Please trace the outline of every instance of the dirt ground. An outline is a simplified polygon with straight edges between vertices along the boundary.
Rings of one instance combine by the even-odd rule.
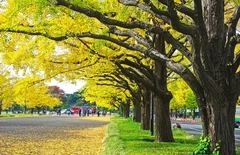
[[[102,116],[99,117],[95,116],[78,117],[77,115],[75,116],[42,116],[38,117],[0,118],[0,155],[71,155],[99,155],[101,151],[102,143],[103,137],[104,139],[106,129],[110,119],[109,116],[104,117]]]

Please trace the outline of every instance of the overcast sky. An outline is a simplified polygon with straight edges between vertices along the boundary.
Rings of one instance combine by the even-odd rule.
[[[64,90],[66,94],[72,94],[77,91],[85,84],[84,81],[77,81],[76,84],[72,84],[69,82],[61,82],[61,83],[54,80],[52,80],[52,82],[46,85],[53,86],[59,86],[60,88],[60,89]]]

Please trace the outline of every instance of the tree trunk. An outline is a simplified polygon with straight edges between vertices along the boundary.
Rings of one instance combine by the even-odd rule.
[[[178,117],[178,109],[175,109],[175,119],[179,118]]]
[[[154,61],[153,68],[153,72],[155,80],[156,87],[156,91],[154,93],[155,116],[155,122],[156,130],[155,141],[160,142],[173,142],[174,140],[171,127],[171,123],[169,115],[169,110],[170,100],[172,99],[172,95],[167,89],[167,75],[166,64]],[[155,41],[155,45],[159,52],[160,53],[165,54],[165,43],[163,38],[158,35],[156,35]]]
[[[123,113],[123,117],[128,118],[129,116],[130,107],[130,103],[126,103],[122,104]]]
[[[135,99],[137,98],[133,98],[134,109],[133,116],[133,121],[136,122],[141,122],[141,109],[140,102],[142,101]]]
[[[173,109],[170,109],[170,117],[173,117]]]
[[[219,97],[210,99],[210,96],[207,102],[207,110],[208,122],[209,122],[208,126],[207,135],[204,136],[210,136],[210,149],[211,153],[216,147],[217,142],[220,146],[220,154],[224,155],[227,154],[236,154],[235,149],[235,137],[234,133],[235,127],[235,112],[236,108],[235,103],[232,99],[225,102],[226,103],[219,104]]]
[[[24,108],[24,114],[26,114],[27,107],[25,103]]]
[[[37,113],[40,114],[41,107],[37,107]]]
[[[169,99],[165,98],[167,97],[163,95],[158,95],[157,97],[155,94],[154,99],[155,109],[156,111],[155,116],[155,120],[156,132],[155,141],[160,142],[172,142],[174,141],[171,128],[171,123],[169,115]]]
[[[187,109],[185,105],[184,107],[184,111],[183,118],[186,119],[187,111]]]
[[[139,103],[138,104],[134,104],[134,108],[133,119],[134,122],[141,122],[141,107]]]
[[[233,56],[231,59],[231,53],[233,54],[232,46],[236,45],[230,45],[226,44],[226,40],[228,41],[232,38],[227,38],[237,32],[233,32],[226,34],[224,20],[224,0],[212,0],[210,1],[203,1],[204,14],[204,18],[206,29],[206,33],[204,34],[201,32],[195,39],[194,37],[195,48],[197,51],[194,60],[193,66],[195,74],[198,80],[201,85],[202,89],[202,94],[198,93],[201,89],[195,90],[196,98],[197,98],[201,114],[203,125],[204,136],[209,136],[211,141],[210,142],[210,152],[213,152],[216,147],[216,143],[220,143],[220,154],[224,155],[227,154],[236,155],[235,146],[234,125],[237,94],[234,82],[234,73],[229,70],[233,61]],[[199,100],[200,97],[203,100]],[[203,94],[203,98],[201,97]]]
[[[150,91],[146,89],[144,89],[143,98],[142,104],[141,107],[142,111],[141,115],[142,113],[141,120],[141,127],[139,127],[143,130],[149,130],[150,128]]]

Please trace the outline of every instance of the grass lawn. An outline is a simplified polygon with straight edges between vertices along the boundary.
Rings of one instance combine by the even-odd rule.
[[[173,129],[173,133],[175,142],[164,142],[160,143],[154,142],[154,136],[150,136],[150,130],[140,130],[140,123],[133,122],[130,118],[128,119],[116,116],[112,116],[111,121],[106,132],[106,138],[104,138],[102,155],[187,155],[197,150],[199,139],[200,141],[200,136],[194,136],[190,135],[181,129]],[[237,154],[239,154],[240,149],[237,147]]]

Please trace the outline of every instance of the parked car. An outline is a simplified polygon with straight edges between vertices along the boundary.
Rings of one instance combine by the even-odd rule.
[[[238,121],[236,121],[235,124],[235,128],[240,128],[240,122]]]
[[[66,110],[62,110],[61,113],[62,114],[69,114],[69,111],[71,115],[75,114],[73,113],[75,112],[68,109],[64,109]]]

